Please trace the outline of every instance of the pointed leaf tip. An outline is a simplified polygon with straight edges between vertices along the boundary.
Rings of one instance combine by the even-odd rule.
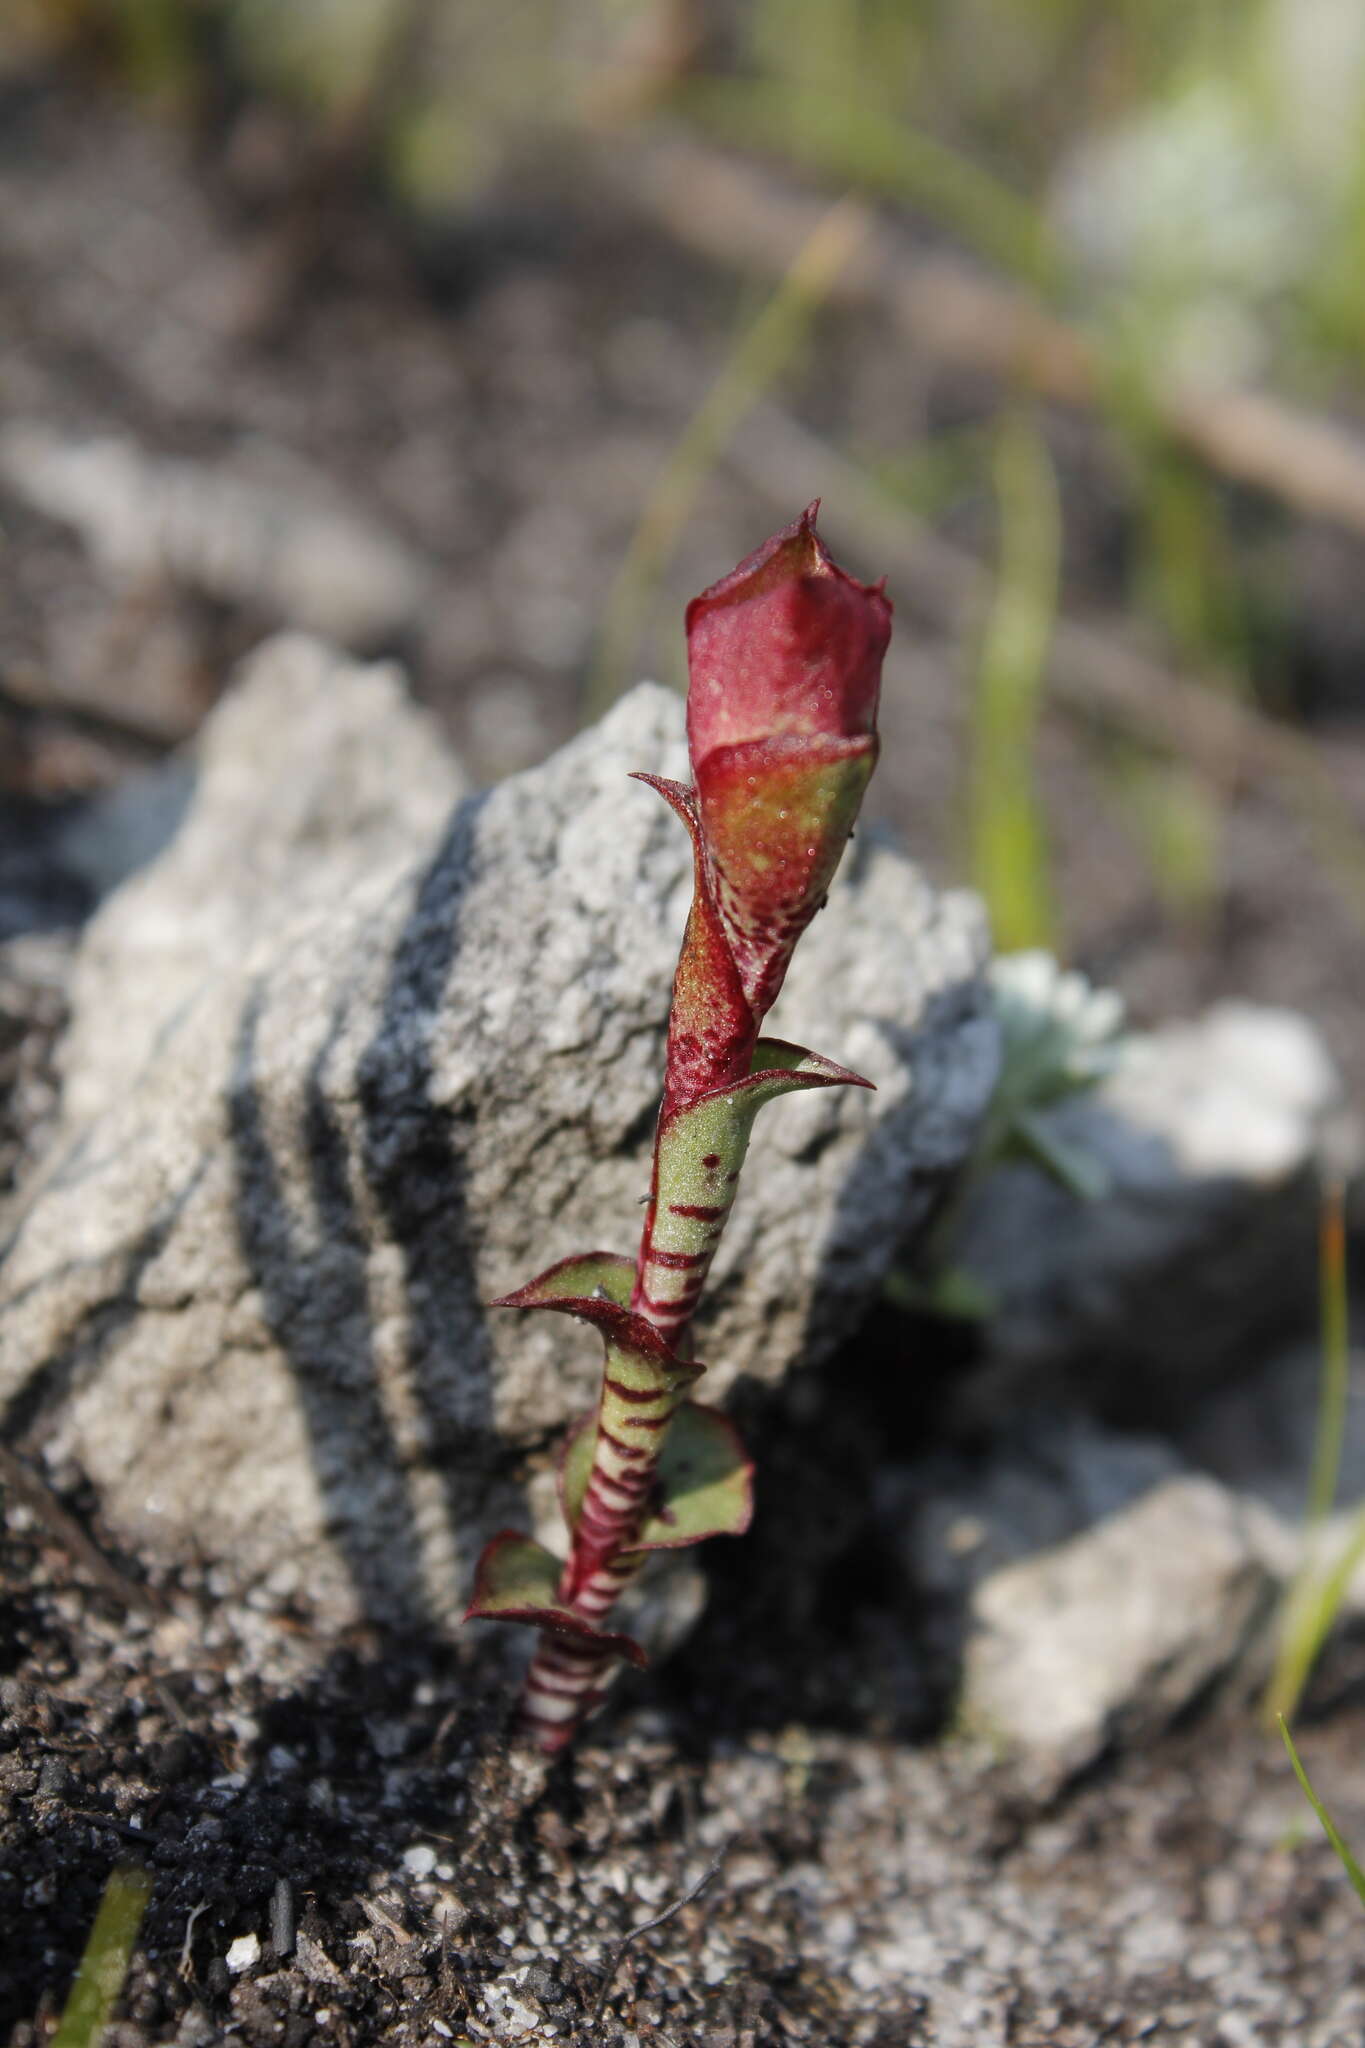
[[[618,1308],[628,1307],[634,1276],[634,1262],[622,1255],[599,1250],[571,1256],[559,1261],[520,1288],[490,1302],[489,1307],[526,1309],[548,1307],[568,1308],[581,1300],[606,1302]]]
[[[485,1619],[523,1623],[588,1642],[644,1670],[649,1660],[640,1644],[628,1635],[601,1630],[558,1600],[558,1587],[563,1567],[559,1561],[539,1543],[517,1531],[507,1530],[494,1537],[485,1549],[478,1566],[473,1596],[463,1619]]]
[[[749,1080],[786,1078],[793,1087],[850,1085],[876,1092],[876,1084],[864,1077],[823,1056],[790,1042],[765,1038],[759,1041],[752,1056]]]
[[[646,771],[629,771],[629,778],[639,781],[659,794],[682,820],[692,835],[695,845],[699,829],[696,792],[690,785]]]
[[[697,1379],[706,1369],[703,1363],[678,1357],[655,1324],[628,1306],[633,1291],[635,1262],[614,1254],[599,1252],[563,1259],[523,1287],[493,1305],[523,1310],[549,1310],[573,1316],[596,1327],[607,1345],[629,1355],[662,1375],[662,1385],[681,1386]]]

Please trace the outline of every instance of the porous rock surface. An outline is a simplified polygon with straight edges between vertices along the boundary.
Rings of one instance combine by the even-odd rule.
[[[1265,1670],[1270,1637],[1266,1624],[1290,1562],[1271,1555],[1271,1520],[1262,1504],[1186,1463],[1171,1444],[1156,1436],[1116,1431],[1075,1412],[1018,1417],[975,1452],[945,1452],[880,1475],[878,1507],[926,1617],[927,1639],[951,1666],[958,1720],[1011,1757],[1018,1780],[1045,1798],[1114,1744],[1135,1745],[1156,1736],[1217,1684],[1243,1691]]]
[[[595,1344],[560,1319],[487,1314],[482,1304],[575,1249],[632,1248],[645,1187],[669,983],[691,888],[686,837],[654,793],[626,779],[632,768],[684,774],[681,703],[646,685],[544,765],[461,802],[458,771],[389,668],[360,669],[313,641],[289,636],[265,645],[205,730],[194,799],[169,849],[110,898],[88,931],[73,980],[63,1126],[0,1223],[0,1394],[9,1435],[89,1473],[116,1528],[220,1561],[224,1587],[263,1581],[263,1597],[305,1596],[325,1619],[423,1620],[459,1609],[477,1547],[493,1526],[523,1519],[525,1474],[594,1391]],[[697,1339],[718,1396],[742,1374],[775,1382],[795,1359],[826,1353],[875,1292],[897,1243],[965,1151],[995,1074],[996,1038],[981,986],[986,934],[972,899],[935,896],[902,854],[864,834],[798,955],[774,1028],[867,1073],[879,1091],[829,1090],[767,1111]]]
[[[996,1307],[987,1334],[989,1361],[966,1390],[972,1416],[995,1417],[1006,1403],[1064,1400],[1126,1425],[1165,1427],[1187,1414],[1194,1397],[1247,1370],[1289,1329],[1310,1322],[1314,1312],[1319,1166],[1346,1173],[1359,1163],[1359,1138],[1343,1100],[1342,1081],[1313,1023],[1293,1012],[1226,1000],[1195,1019],[1166,1025],[1138,1040],[1116,1073],[1093,1094],[1075,1098],[1041,1116],[1059,1142],[1102,1168],[1108,1190],[1094,1202],[1080,1202],[1030,1165],[1005,1165],[984,1179],[965,1215],[958,1256],[987,1285]]]
[[[1135,1744],[1158,1734],[1217,1681],[1231,1676],[1266,1629],[1277,1589],[1246,1526],[1245,1510],[1235,1497],[1205,1475],[1177,1473],[1061,1545],[991,1573],[974,1592],[961,1698],[966,1721],[1023,1753],[1039,1787],[1050,1790],[1116,1739]]]

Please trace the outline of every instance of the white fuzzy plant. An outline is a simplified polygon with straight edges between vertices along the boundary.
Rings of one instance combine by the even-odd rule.
[[[954,1194],[925,1243],[918,1271],[892,1273],[887,1292],[896,1304],[967,1319],[985,1319],[994,1307],[986,1287],[956,1261],[955,1243],[964,1209],[980,1182],[1000,1164],[1023,1161],[1034,1165],[1078,1200],[1094,1200],[1107,1190],[1104,1165],[1061,1134],[1046,1113],[1098,1086],[1116,1071],[1131,1047],[1122,999],[1115,991],[1095,987],[1080,971],[1066,969],[1046,950],[1029,950],[997,957],[990,970],[990,989],[1002,1040],[999,1075],[968,1162]]]

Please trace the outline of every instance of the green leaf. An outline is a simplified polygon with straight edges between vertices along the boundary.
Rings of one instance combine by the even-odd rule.
[[[513,1606],[551,1607],[557,1605],[557,1588],[564,1565],[548,1549],[519,1532],[507,1531],[492,1539],[481,1557],[469,1613],[488,1618],[502,1613]]]
[[[684,1401],[672,1418],[660,1452],[652,1506],[636,1542],[626,1547],[632,1552],[687,1547],[715,1535],[740,1535],[748,1529],[752,1514],[752,1467],[733,1423],[716,1409]],[[595,1413],[583,1418],[568,1437],[560,1465],[560,1498],[567,1526],[574,1529],[592,1469],[598,1419]]]
[[[591,1472],[595,1447],[598,1412],[592,1411],[573,1426],[561,1453],[559,1469],[559,1493],[561,1508],[566,1525],[571,1533],[575,1530]]]
[[[951,1321],[988,1322],[998,1311],[998,1299],[988,1286],[964,1267],[951,1265],[941,1270],[918,1275],[899,1269],[889,1270],[884,1285],[885,1296],[896,1308],[915,1313],[928,1314]]]
[[[763,1037],[757,1044],[750,1065],[750,1082],[761,1076],[775,1084],[772,1093],[830,1085],[851,1085],[872,1089],[873,1083],[817,1053],[790,1042]]]
[[[634,1261],[602,1250],[562,1259],[522,1288],[489,1304],[494,1307],[533,1307],[554,1306],[580,1299],[604,1299],[621,1308],[628,1308],[634,1279]]]
[[[570,1314],[597,1327],[607,1346],[609,1372],[614,1359],[625,1360],[643,1376],[655,1375],[661,1389],[685,1386],[705,1373],[703,1363],[678,1358],[654,1324],[628,1307],[634,1281],[633,1262],[618,1255],[598,1252],[562,1260],[515,1292],[491,1302],[490,1306],[531,1310],[544,1309]]]
[[[1361,1903],[1365,1906],[1365,1874],[1337,1829],[1330,1815],[1316,1793],[1294,1745],[1287,1725],[1282,1714],[1278,1719],[1279,1729],[1300,1787],[1313,1809],[1326,1836],[1342,1865]]]
[[[748,1076],[713,1088],[666,1116],[659,1133],[657,1202],[652,1248],[693,1254],[712,1250],[725,1213],[746,1154],[753,1123],[761,1107],[786,1093],[846,1084],[870,1089],[872,1084],[835,1063],[788,1042],[768,1039],[757,1044]],[[708,1227],[687,1228],[692,1218]]]
[[[139,1865],[121,1862],[110,1875],[58,2030],[52,2038],[52,2048],[93,2048],[102,2038],[114,2004],[121,1992],[152,1885],[151,1875]]]
[[[1041,1119],[1026,1111],[1016,1117],[1002,1156],[1016,1155],[1037,1166],[1065,1191],[1079,1200],[1088,1202],[1100,1199],[1107,1193],[1111,1183],[1111,1176],[1106,1163],[1056,1135]]]
[[[752,1465],[732,1421],[715,1409],[686,1401],[681,1405],[669,1428],[659,1460],[657,1503],[645,1522],[632,1551],[649,1551],[687,1547],[716,1535],[743,1535],[752,1518]]]
[[[596,1644],[642,1669],[649,1661],[640,1645],[628,1635],[601,1631],[558,1600],[558,1588],[564,1565],[540,1544],[517,1531],[504,1531],[489,1543],[480,1559],[474,1593],[464,1619],[490,1619],[527,1623]]]
[[[973,877],[988,907],[1000,951],[1047,944],[1054,924],[1045,814],[1035,779],[1038,731],[1046,692],[1049,650],[1058,611],[1061,531],[1057,478],[1048,445],[1031,413],[1006,417],[998,439],[994,469],[999,518],[999,566],[977,663],[970,784],[970,819]]]

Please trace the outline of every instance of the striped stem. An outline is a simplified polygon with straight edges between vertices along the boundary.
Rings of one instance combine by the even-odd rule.
[[[587,1641],[579,1642],[543,1629],[524,1681],[518,1705],[515,1734],[549,1756],[555,1756],[571,1742],[584,1721],[602,1704],[620,1662],[612,1653]],[[632,1559],[627,1580],[635,1576],[640,1564]]]
[[[617,1660],[645,1661],[640,1645],[605,1625],[649,1552],[745,1530],[751,1510],[751,1465],[726,1418],[684,1397],[704,1368],[690,1359],[689,1330],[735,1197],[754,1119],[763,1103],[791,1090],[864,1082],[802,1048],[757,1038],[798,938],[824,901],[876,758],[875,709],[891,611],[880,586],[863,586],[837,568],[817,539],[814,506],[688,607],[688,736],[694,788],[643,774],[688,827],[694,854],[694,894],[670,1003],[664,1082],[644,1226],[634,1263],[601,1252],[563,1261],[498,1305],[564,1311],[598,1325],[607,1347],[598,1411],[566,1445],[560,1492],[571,1541],[567,1562],[514,1530],[493,1538],[481,1558],[469,1614],[538,1624],[542,1633],[520,1699],[520,1732],[549,1755],[560,1751],[604,1696]]]
[[[608,1361],[597,1419],[592,1461],[584,1494],[573,1521],[573,1544],[560,1586],[560,1599],[590,1621],[601,1622],[613,1602],[602,1605],[603,1575],[639,1534],[641,1521],[649,1504],[666,1435],[686,1384],[663,1377],[651,1363],[631,1358],[622,1346]]]
[[[656,1137],[653,1192],[625,1309],[626,1262],[567,1261],[510,1301],[519,1306],[557,1306],[599,1323],[608,1344],[603,1386],[580,1488],[567,1482],[575,1447],[566,1454],[564,1504],[573,1542],[557,1588],[558,1615],[546,1625],[521,1702],[521,1732],[551,1754],[563,1747],[606,1692],[617,1652],[589,1641],[564,1646],[564,1617],[601,1630],[650,1549],[669,1539],[645,1539],[669,1435],[691,1379],[704,1369],[681,1358],[692,1313],[731,1208],[755,1116],[764,1103],[785,1092],[860,1082],[843,1068],[781,1041],[761,1041],[753,1053],[755,1070],[740,1081],[711,1089],[686,1106],[664,1104]],[[732,1516],[671,1538],[675,1544],[744,1525]],[[617,1300],[588,1300],[575,1290],[589,1282]]]

